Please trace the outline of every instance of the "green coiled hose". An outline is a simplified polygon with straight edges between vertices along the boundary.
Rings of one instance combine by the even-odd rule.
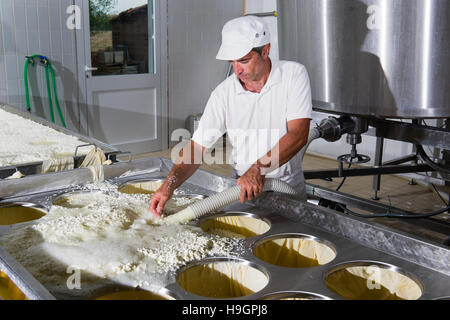
[[[40,58],[45,67],[46,80],[47,84],[47,90],[49,102],[49,105],[51,120],[54,124],[55,122],[51,90],[50,77],[51,76],[53,86],[53,90],[55,101],[60,119],[63,127],[67,127],[59,104],[56,86],[55,75],[51,64],[47,57],[40,55],[27,56],[24,68],[24,79],[26,100],[27,106],[27,110],[31,112],[31,107],[30,103],[28,81],[28,66],[30,63],[34,65],[34,58]]]

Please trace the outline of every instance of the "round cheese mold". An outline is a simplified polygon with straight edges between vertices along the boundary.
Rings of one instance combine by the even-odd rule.
[[[119,186],[118,189],[120,192],[128,194],[152,194],[156,192],[163,183],[165,179],[146,179],[144,180],[135,180],[127,182]]]
[[[260,240],[254,245],[253,250],[254,255],[265,262],[278,266],[296,268],[303,268],[319,266],[331,262],[336,256],[336,249],[329,241],[322,240],[310,235],[300,234],[278,234],[267,237]]]
[[[220,214],[206,217],[199,222],[199,226],[204,232],[232,238],[249,238],[261,235],[270,230],[271,226],[269,221],[254,214],[243,212],[227,212]]]
[[[54,205],[72,209],[80,208],[80,209],[88,206],[92,204],[102,202],[99,200],[106,200],[112,197],[102,191],[98,190],[81,190],[79,191],[74,191],[70,192],[62,193],[56,196],[53,200],[52,204]]]
[[[43,208],[31,203],[5,203],[0,205],[0,225],[11,225],[31,221],[39,219],[47,214],[47,211]]]
[[[211,258],[192,263],[180,269],[177,275],[177,284],[188,292],[196,295],[210,298],[227,299],[248,296],[261,290],[267,285],[269,280],[268,275],[259,265],[245,260],[229,258]]]
[[[164,288],[160,289],[158,292],[154,292],[145,290],[139,288],[135,288],[123,286],[113,286],[111,287],[102,288],[101,292],[97,292],[97,293],[90,297],[90,299],[99,300],[176,300],[175,296],[168,290]]]
[[[354,300],[414,300],[419,299],[423,291],[423,286],[415,276],[395,266],[379,262],[365,261],[357,261],[355,262],[350,262],[338,265],[327,272],[325,276],[325,283],[328,288],[345,299]]]
[[[297,291],[285,291],[281,292],[277,292],[271,293],[262,297],[261,296],[261,300],[331,300],[331,299],[325,296],[318,294],[309,292]]]

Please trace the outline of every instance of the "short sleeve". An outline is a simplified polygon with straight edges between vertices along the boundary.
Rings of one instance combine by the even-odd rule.
[[[287,107],[287,121],[304,118],[312,119],[312,104],[311,91],[309,77],[307,71],[305,67],[301,65],[296,65],[292,74],[291,80],[289,84],[288,92]]]
[[[208,149],[212,147],[216,142],[226,131],[226,119],[225,104],[223,100],[219,95],[215,89],[211,94],[209,98],[203,113],[199,122],[197,130],[194,133],[192,139],[195,142]]]

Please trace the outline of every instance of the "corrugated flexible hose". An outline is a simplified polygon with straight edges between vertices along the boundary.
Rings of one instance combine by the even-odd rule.
[[[175,214],[162,218],[161,223],[165,224],[184,223],[197,218],[239,200],[240,199],[241,185],[236,185],[236,186],[215,194],[191,205]],[[266,178],[263,191],[271,191],[283,193],[294,196],[297,195],[297,191],[287,183],[278,179]]]
[[[160,223],[164,224],[185,223],[189,221],[200,217],[208,213],[218,209],[239,200],[240,196],[241,186],[237,185],[231,188],[204,199],[191,205],[175,214],[162,218]],[[294,188],[287,183],[281,180],[272,178],[266,178],[263,191],[272,191],[287,194],[295,197],[298,193]],[[320,131],[316,128],[311,128],[309,132],[307,143],[305,145],[299,152],[302,160],[306,151],[306,150],[312,141],[320,137]]]

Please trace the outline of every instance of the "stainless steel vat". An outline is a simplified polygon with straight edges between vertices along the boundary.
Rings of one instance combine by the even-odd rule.
[[[448,87],[450,80],[450,38],[447,33],[450,28],[450,2],[445,0],[277,0],[280,59],[297,61],[306,66],[310,77],[314,106],[316,110],[340,114],[348,114],[386,118],[448,118],[450,114],[450,91]]]
[[[450,250],[442,245],[383,226],[372,220],[364,220],[306,202],[291,199],[277,193],[265,193],[253,202],[243,204],[239,202],[223,207],[224,215],[237,214],[258,217],[269,223],[270,229],[266,233],[241,240],[243,246],[236,256],[214,257],[193,261],[178,269],[177,274],[180,275],[189,268],[214,262],[237,262],[238,266],[247,266],[255,268],[266,276],[269,283],[252,294],[235,298],[247,300],[273,298],[344,299],[327,287],[324,281],[327,275],[343,266],[355,263],[380,266],[406,275],[417,283],[423,292],[419,299],[442,299],[449,296],[450,280]],[[34,176],[16,181],[0,181],[0,203],[23,202],[36,204],[48,209],[60,194],[84,190],[84,185],[92,180],[89,169],[83,168],[69,171]],[[311,239],[322,239],[331,245],[337,256],[329,263],[307,268],[288,268],[268,263],[254,256],[254,248],[264,240],[285,237],[292,237],[298,235]],[[164,178],[173,166],[170,160],[150,158],[120,163],[105,167],[105,178],[112,184],[118,187],[128,182]],[[89,297],[77,296],[78,292],[73,292],[73,296],[64,296],[59,292],[49,291],[45,284],[37,281],[26,267],[22,265],[8,252],[0,246],[0,270],[6,274],[29,299],[84,299]],[[236,181],[232,179],[221,177],[200,169],[180,187],[184,194],[200,194],[208,196],[234,186]],[[186,300],[213,299],[209,296],[199,296],[184,289],[175,280],[162,289],[175,299]],[[120,289],[116,283],[102,283],[98,285],[99,290]],[[0,238],[8,232],[9,227],[0,227]],[[197,226],[204,220],[191,222]]]
[[[19,109],[6,105],[0,105],[0,109],[32,121],[43,126],[45,126],[67,135],[76,137],[80,140],[80,144],[74,151],[74,166],[76,168],[82,163],[86,156],[78,153],[80,147],[86,147],[90,145],[99,147],[104,153],[107,158],[116,161],[116,155],[122,153],[117,148],[90,137],[85,136],[39,117],[31,113],[19,110]],[[14,174],[17,170],[26,176],[37,174],[41,173],[44,160],[40,161],[14,164],[6,166],[0,166],[0,179],[4,179]]]

